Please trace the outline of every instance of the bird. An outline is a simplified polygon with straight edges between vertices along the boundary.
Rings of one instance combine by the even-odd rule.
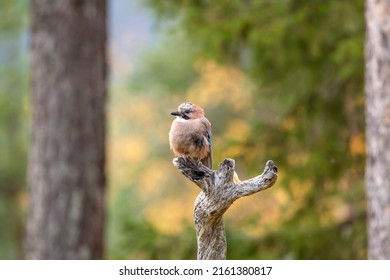
[[[199,106],[190,102],[185,102],[180,104],[177,111],[171,112],[171,115],[176,116],[172,123],[169,133],[169,138],[170,148],[176,156],[188,156],[194,159],[203,162],[201,163],[211,169],[212,169],[212,130],[210,121],[205,117],[203,109]]]

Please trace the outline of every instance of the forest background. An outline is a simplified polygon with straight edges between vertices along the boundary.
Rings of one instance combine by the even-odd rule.
[[[109,10],[109,37],[110,74],[108,111],[107,162],[108,187],[107,198],[106,259],[194,259],[196,255],[196,241],[192,218],[193,203],[199,190],[184,178],[171,163],[173,156],[169,148],[167,136],[172,118],[169,114],[183,101],[191,101],[202,106],[213,126],[213,144],[214,168],[226,157],[235,158],[238,173],[243,180],[259,174],[269,158],[279,167],[279,180],[272,189],[237,201],[225,215],[229,259],[367,259],[366,222],[366,204],[364,184],[364,167],[365,155],[363,73],[364,9],[363,0],[351,1],[215,1],[206,6],[201,1],[145,0],[131,1],[111,0]],[[29,2],[25,0],[3,0],[0,11],[0,221],[0,259],[22,259],[27,202],[26,179],[30,111],[29,90]]]

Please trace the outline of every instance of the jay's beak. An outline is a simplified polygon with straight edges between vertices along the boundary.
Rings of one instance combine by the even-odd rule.
[[[181,114],[177,111],[173,111],[175,112],[171,112],[171,115],[176,116],[180,116]]]

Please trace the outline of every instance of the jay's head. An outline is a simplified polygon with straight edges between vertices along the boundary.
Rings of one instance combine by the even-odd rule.
[[[202,108],[195,104],[188,102],[184,102],[186,103],[183,103],[179,106],[177,111],[171,112],[171,116],[172,115],[176,116],[185,120],[201,118],[204,117],[204,112]]]

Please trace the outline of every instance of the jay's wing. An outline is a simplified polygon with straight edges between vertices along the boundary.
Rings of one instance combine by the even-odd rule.
[[[211,169],[212,169],[212,138],[211,125],[209,121],[205,118],[202,120],[202,124],[205,126],[206,130],[206,136],[210,151],[207,157],[203,158],[201,161],[203,164]]]

